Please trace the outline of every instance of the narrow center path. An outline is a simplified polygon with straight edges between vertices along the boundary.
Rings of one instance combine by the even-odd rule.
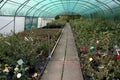
[[[74,40],[73,34],[70,26],[68,22],[64,28],[63,34],[53,55],[51,60],[48,64],[45,71],[44,72],[43,76],[42,76],[41,80],[83,80],[83,78],[80,66],[78,55]]]

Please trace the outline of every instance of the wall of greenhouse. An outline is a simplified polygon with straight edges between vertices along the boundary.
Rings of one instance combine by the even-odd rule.
[[[12,34],[12,33],[14,30],[14,17],[0,16],[0,25],[1,23],[0,28],[0,33],[2,34],[9,35],[7,34]],[[24,26],[25,18],[23,17],[16,17],[15,20],[15,33],[21,32],[24,31]]]
[[[53,21],[51,20],[54,20],[54,18],[38,18],[38,28],[40,28],[46,26],[48,22],[49,23]]]
[[[37,28],[38,20],[38,18],[28,17],[26,17],[25,20],[25,30],[30,30],[32,27]]]
[[[25,17],[27,18],[23,17],[15,17],[15,18],[14,20],[14,17],[10,16],[0,16],[0,25],[1,23],[0,28],[0,34],[9,35],[13,33],[15,29],[15,33],[21,32],[25,30],[29,30],[33,27],[37,28],[41,28],[47,25],[47,23],[51,22],[53,19],[54,18],[39,18]],[[13,21],[15,20],[15,22]]]

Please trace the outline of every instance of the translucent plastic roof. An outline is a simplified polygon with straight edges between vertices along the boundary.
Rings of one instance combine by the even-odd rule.
[[[57,15],[74,15],[79,14],[83,16],[87,16],[99,14],[103,16],[120,16],[120,0],[0,0],[0,15],[4,15],[21,16],[25,16],[42,17],[55,17]]]

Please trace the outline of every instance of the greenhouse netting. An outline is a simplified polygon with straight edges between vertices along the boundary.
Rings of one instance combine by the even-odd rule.
[[[0,33],[5,34],[12,32],[13,32],[17,33],[22,31],[31,29],[33,27],[37,28],[45,26],[47,23],[52,21],[53,19],[54,18],[59,15],[79,15],[85,17],[94,18],[96,17],[100,18],[104,18],[119,19],[120,17],[120,0],[0,0]],[[20,22],[22,23],[19,23]]]
[[[82,77],[86,80],[120,80],[120,0],[0,0],[0,80],[41,80],[39,79],[45,80],[83,80]],[[45,79],[41,77],[48,74],[45,78]],[[59,79],[52,79],[58,77],[59,75]],[[49,62],[50,66],[49,68],[48,62]],[[66,74],[69,75],[70,76],[66,76]],[[48,66],[48,70],[46,66]],[[49,77],[48,79],[46,77]]]
[[[64,14],[70,15],[74,15],[79,14],[83,16],[93,16],[98,14],[102,16],[109,17],[120,16],[120,0],[0,0],[0,15],[22,16],[26,16],[41,17],[55,17],[57,15],[66,15]]]

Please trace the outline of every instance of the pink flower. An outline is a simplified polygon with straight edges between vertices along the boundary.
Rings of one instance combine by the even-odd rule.
[[[87,51],[87,47],[85,46],[83,46],[81,50],[82,52],[86,52]]]
[[[120,55],[117,55],[117,59],[120,60]]]
[[[102,53],[102,50],[100,49],[97,50],[98,53]]]

